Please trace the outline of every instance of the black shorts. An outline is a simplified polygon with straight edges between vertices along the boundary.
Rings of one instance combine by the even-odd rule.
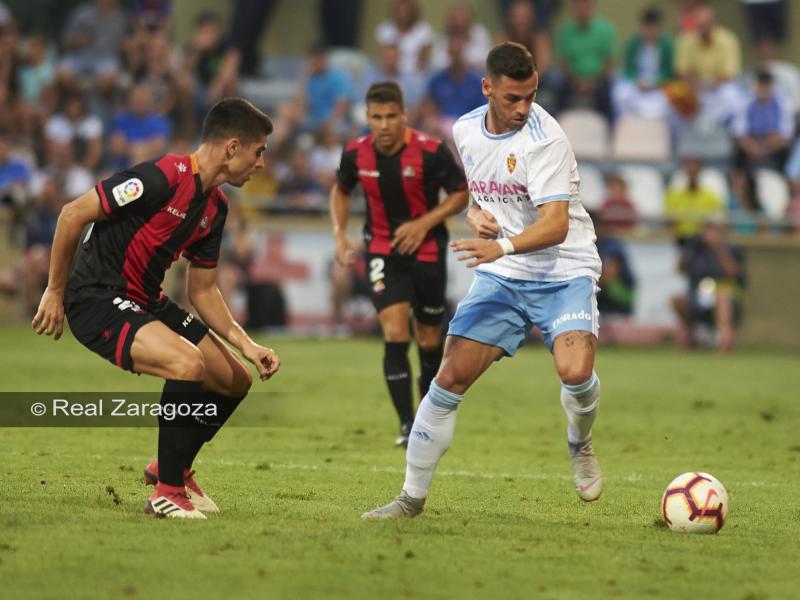
[[[89,349],[123,369],[133,371],[130,351],[136,332],[143,326],[154,321],[160,321],[196,346],[208,332],[208,327],[191,313],[184,310],[165,296],[146,311],[133,301],[122,295],[111,292],[108,296],[66,303],[65,310],[70,329],[77,340]]]
[[[444,260],[433,262],[421,262],[410,256],[385,255],[367,254],[367,274],[370,286],[370,294],[373,304],[378,312],[391,305],[403,302],[411,303],[415,319],[424,325],[437,325],[441,323],[445,314],[446,265]]]

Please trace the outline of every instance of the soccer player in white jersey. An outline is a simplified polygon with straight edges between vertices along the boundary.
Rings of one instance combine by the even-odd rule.
[[[454,138],[464,165],[473,201],[466,219],[477,238],[450,243],[467,267],[476,269],[474,282],[450,323],[441,366],[418,410],[408,444],[406,478],[400,495],[387,505],[363,514],[364,518],[417,517],[423,510],[436,465],[451,443],[458,408],[467,390],[492,363],[505,356],[513,356],[534,324],[540,329],[562,383],[560,398],[567,417],[568,450],[577,493],[585,502],[598,499],[604,483],[592,445],[592,426],[599,406],[600,383],[593,369],[598,334],[597,289],[601,263],[596,249],[593,225],[580,201],[578,168],[570,145],[558,123],[534,101],[539,81],[533,57],[521,44],[503,43],[489,51],[482,87],[489,103],[461,117],[453,127]]]

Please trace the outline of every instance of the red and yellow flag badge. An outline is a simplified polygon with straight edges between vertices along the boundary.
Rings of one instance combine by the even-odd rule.
[[[506,164],[509,174],[513,173],[516,167],[517,161],[516,157],[514,153],[510,153],[506,159]]]

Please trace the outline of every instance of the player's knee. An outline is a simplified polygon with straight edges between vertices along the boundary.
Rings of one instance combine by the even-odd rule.
[[[434,379],[439,388],[455,394],[463,395],[469,387],[464,377],[460,376],[458,372],[452,369],[445,368],[441,368]]]
[[[195,347],[184,347],[178,352],[174,353],[171,361],[169,367],[171,374],[171,378],[186,381],[204,381],[206,374],[206,367],[204,358],[201,351]]]
[[[383,336],[385,342],[408,342],[410,337],[407,326],[405,327],[398,325],[383,326]]]
[[[253,383],[253,377],[249,369],[243,364],[242,364],[237,361],[236,367],[234,369],[234,375],[230,390],[230,395],[235,398],[247,395]]]
[[[417,344],[420,349],[424,351],[434,351],[439,349],[442,347],[441,332],[427,333],[419,333],[417,336]]]
[[[563,365],[558,368],[559,377],[564,384],[571,385],[576,385],[581,384],[587,381],[592,377],[593,365],[589,363],[587,364],[573,364]]]

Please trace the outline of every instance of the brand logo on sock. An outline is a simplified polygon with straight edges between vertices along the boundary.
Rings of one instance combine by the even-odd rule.
[[[417,430],[412,430],[412,434],[422,440],[423,441],[430,442],[434,441],[432,439],[426,432]]]
[[[402,373],[388,374],[385,376],[388,382],[389,381],[394,381],[399,380],[408,379],[410,373],[406,372],[400,372]]]

